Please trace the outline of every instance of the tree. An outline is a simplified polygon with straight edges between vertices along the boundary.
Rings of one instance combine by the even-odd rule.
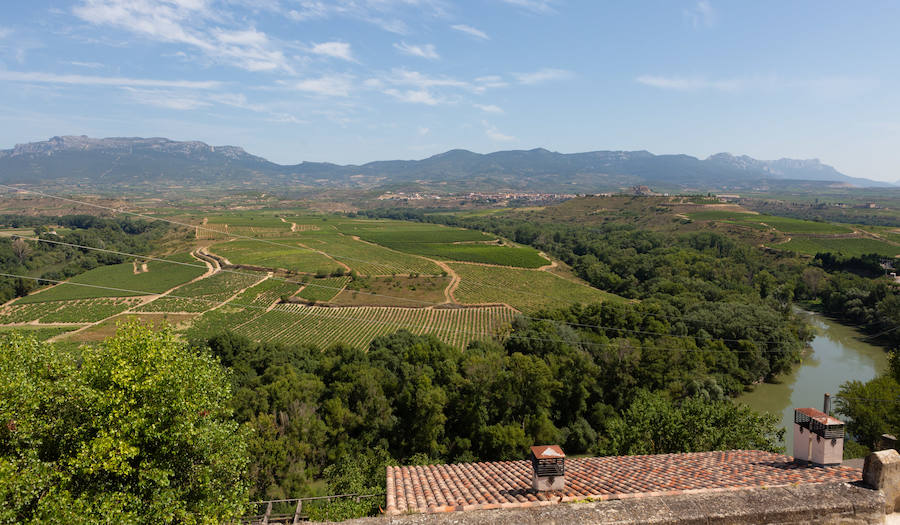
[[[867,447],[874,447],[883,433],[900,433],[900,383],[890,374],[885,374],[868,382],[852,381],[843,384],[836,400],[836,412],[847,418],[847,431],[856,442]]]
[[[116,335],[99,346],[69,351],[14,334],[0,342],[0,478],[0,523],[85,524],[91,523],[218,524],[240,513],[247,499],[246,468],[248,462],[244,430],[232,421],[227,405],[231,394],[228,380],[217,360],[180,345],[168,329],[154,332],[133,322],[122,325]]]
[[[13,252],[18,259],[20,264],[24,264],[32,252],[31,246],[22,238],[16,238],[12,243],[12,248]]]

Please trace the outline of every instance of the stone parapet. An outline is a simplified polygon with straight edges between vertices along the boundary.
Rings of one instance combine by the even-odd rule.
[[[857,483],[819,483],[771,488],[755,488],[742,490],[699,492],[693,494],[591,502],[577,502],[535,507],[432,514],[410,514],[361,519],[342,522],[346,525],[470,525],[489,523],[499,525],[576,525],[599,524],[636,525],[644,524],[667,525],[720,525],[761,524],[784,525],[872,525],[885,523],[885,498],[883,492],[869,489]]]

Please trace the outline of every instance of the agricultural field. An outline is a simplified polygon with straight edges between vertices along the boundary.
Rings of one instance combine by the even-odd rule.
[[[404,329],[417,334],[429,333],[452,345],[463,348],[472,340],[490,338],[502,331],[511,321],[516,312],[504,307],[435,309],[383,307],[356,307],[334,308],[287,304],[283,304],[233,329],[234,332],[256,340],[293,344],[314,344],[321,347],[341,342],[351,346],[364,347],[375,337]]]
[[[178,288],[168,295],[160,297],[137,309],[140,312],[174,312],[201,313],[217,306],[243,290],[250,287],[266,278],[265,274],[257,274],[226,272],[221,271],[206,278],[188,284]]]
[[[119,324],[129,320],[137,320],[140,324],[157,329],[168,326],[177,331],[184,331],[198,314],[194,313],[145,313],[139,314],[129,313],[108,318],[102,322],[71,334],[61,336],[60,341],[97,342],[104,340],[114,335]]]
[[[105,297],[121,297],[161,293],[202,275],[206,270],[206,265],[187,254],[166,257],[170,260],[190,264],[190,266],[156,261],[147,262],[147,271],[135,274],[135,263],[129,262],[96,268],[74,277],[63,283],[18,299],[14,304],[25,304],[43,302]]]
[[[236,240],[214,244],[207,250],[211,253],[223,257],[233,264],[241,264],[276,269],[280,268],[292,271],[313,274],[320,271],[329,274],[336,270],[344,270],[343,266],[331,258],[301,245],[297,237],[288,238],[266,239],[270,242],[263,242],[245,239]]]
[[[364,240],[384,246],[391,249],[407,253],[451,261],[460,261],[529,268],[536,268],[549,264],[548,260],[540,256],[537,250],[526,246],[500,245],[496,236],[477,231],[434,224],[397,221],[372,220],[358,221],[341,223],[337,226],[339,230],[349,235],[355,235]]]
[[[354,270],[360,274],[369,276],[419,273],[417,274],[440,275],[442,271],[438,265],[424,258],[392,250],[379,245],[352,238],[352,237],[323,229],[315,232],[304,232],[300,237],[303,244],[311,248],[327,253],[336,260]]]
[[[52,323],[89,323],[99,321],[122,312],[139,303],[141,299],[131,298],[99,298],[97,299],[88,299],[21,304],[17,302],[0,308],[0,324],[24,323],[29,322]]]
[[[445,291],[451,283],[451,277],[433,276],[422,276],[416,277],[399,276],[393,277],[368,278],[351,281],[345,290],[330,301],[334,304],[364,306],[390,306],[419,307],[448,302]]]
[[[461,263],[450,263],[451,268],[460,276],[460,283],[454,294],[457,300],[463,304],[504,303],[524,313],[533,313],[544,308],[561,307],[576,303],[592,303],[613,300],[623,302],[623,298],[549,272],[523,269],[500,268]]]
[[[310,279],[307,283],[297,295],[299,297],[308,301],[323,302],[331,301],[350,281],[350,276],[316,279]]]
[[[228,303],[234,305],[244,305],[254,307],[261,307],[266,308],[281,300],[283,296],[290,297],[297,293],[301,285],[294,281],[269,278],[247,289]]]
[[[692,220],[717,221],[754,226],[770,227],[787,234],[811,234],[832,235],[853,233],[853,229],[845,225],[823,222],[819,222],[746,212],[718,210],[705,210],[686,214]]]
[[[866,254],[875,253],[888,257],[895,257],[900,254],[900,247],[886,242],[871,238],[793,238],[788,242],[776,245],[776,248],[793,251],[804,254],[813,255],[820,252],[840,253],[849,256],[858,256]]]
[[[45,327],[31,325],[23,326],[8,327],[0,326],[0,338],[11,333],[19,333],[32,336],[39,341],[43,341],[77,329],[77,327],[55,326]]]

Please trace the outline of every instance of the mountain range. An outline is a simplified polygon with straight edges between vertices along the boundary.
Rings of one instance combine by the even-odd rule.
[[[342,188],[413,187],[479,190],[505,190],[571,192],[596,192],[643,184],[659,190],[735,190],[784,185],[798,181],[813,181],[822,186],[892,187],[887,183],[847,176],[816,159],[807,160],[783,159],[769,161],[721,153],[702,159],[686,155],[655,155],[646,151],[599,151],[565,154],[542,149],[502,151],[486,154],[457,149],[419,160],[376,161],[360,165],[342,165],[314,161],[282,166],[233,146],[212,146],[196,141],[174,141],[163,138],[91,138],[84,136],[57,136],[45,141],[17,145],[12,149],[0,150],[0,182],[36,184],[67,181],[91,185],[152,184],[181,184],[254,187],[294,186]]]

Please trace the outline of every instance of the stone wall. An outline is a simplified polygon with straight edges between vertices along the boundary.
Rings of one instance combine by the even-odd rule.
[[[635,525],[651,523],[658,525],[722,525],[727,524],[820,525],[872,525],[885,523],[885,498],[883,492],[867,488],[859,484],[837,483],[824,483],[781,487],[720,491],[706,491],[684,495],[640,498],[594,502],[571,503],[525,509],[505,509],[431,514],[414,514],[354,520],[342,523],[349,525],[468,525],[487,523],[502,525],[573,525],[604,524]]]

